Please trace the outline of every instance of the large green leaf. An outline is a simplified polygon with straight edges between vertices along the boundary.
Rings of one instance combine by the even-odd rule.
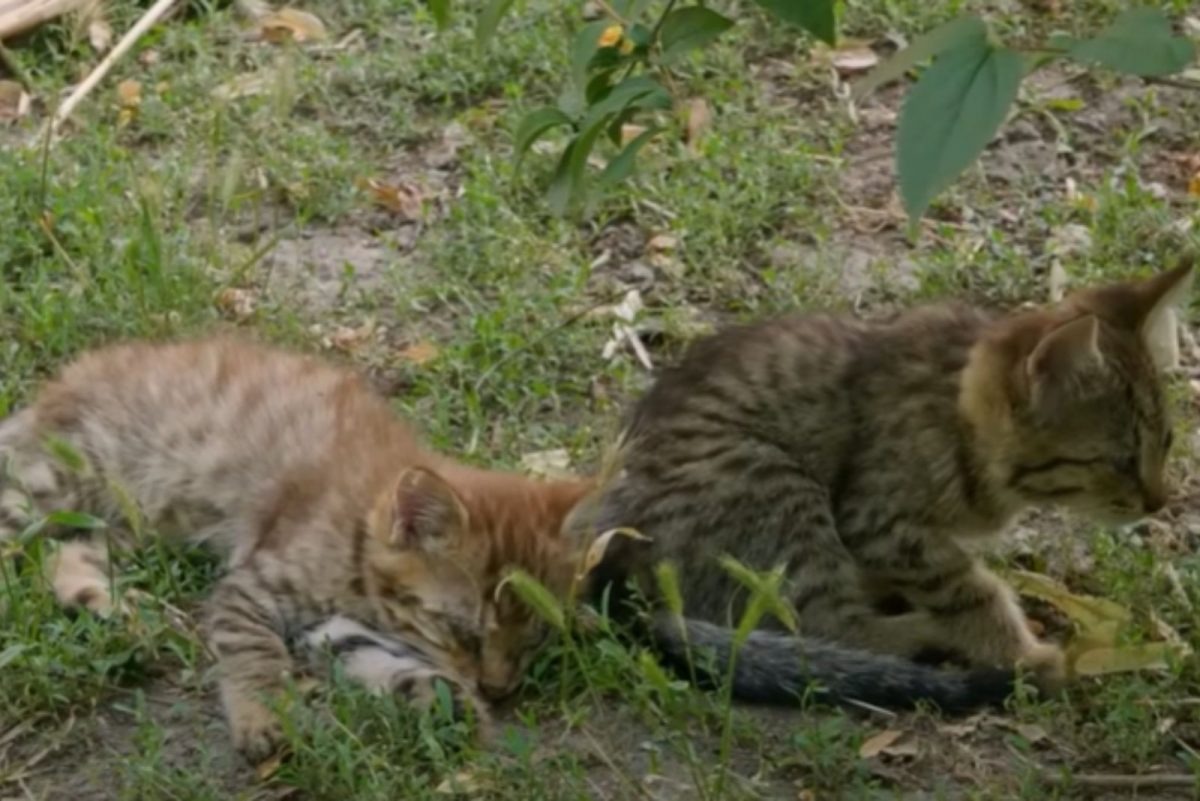
[[[687,6],[673,11],[664,18],[660,33],[660,37],[663,63],[670,63],[689,51],[706,45],[734,25],[734,21],[703,6]]]
[[[854,85],[855,99],[862,99],[880,86],[898,78],[914,66],[945,51],[970,41],[985,43],[988,31],[986,23],[978,16],[963,16],[949,21],[915,38],[909,46],[878,66]]]
[[[507,13],[514,3],[514,0],[490,0],[480,13],[477,19],[476,30],[476,44],[482,50],[490,42],[496,31],[501,18]]]
[[[1170,21],[1157,9],[1146,7],[1129,9],[1118,16],[1113,23],[1095,38],[1075,42],[1068,48],[1068,55],[1076,61],[1098,64],[1119,72],[1141,76],[1162,76],[1180,72],[1195,59],[1195,46],[1189,39],[1172,35]]]
[[[597,138],[603,129],[602,125],[596,125],[581,132],[567,147],[559,161],[547,192],[547,201],[552,211],[559,215],[565,214],[575,201],[584,194],[586,183],[586,164]]]
[[[608,20],[601,20],[591,22],[583,26],[576,34],[570,50],[571,70],[572,79],[575,84],[582,87],[586,84],[588,67],[593,57],[599,48],[599,40],[604,31],[614,23]]]
[[[601,187],[608,188],[626,179],[632,174],[637,154],[662,128],[652,127],[641,133],[633,139],[609,162],[601,173],[597,181]]]
[[[1025,61],[1019,52],[972,38],[939,56],[908,93],[900,114],[897,136],[897,166],[901,193],[906,209],[913,221],[921,216],[933,198],[973,162],[994,136],[1015,97],[1025,70]]]
[[[530,113],[523,118],[515,134],[514,143],[515,158],[519,161],[533,144],[544,134],[553,128],[572,124],[572,119],[557,108],[551,107],[544,107]]]
[[[776,16],[789,23],[797,25],[828,44],[836,44],[836,27],[835,0],[755,0],[758,4]]]

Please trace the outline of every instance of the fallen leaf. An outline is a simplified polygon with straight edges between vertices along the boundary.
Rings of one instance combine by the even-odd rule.
[[[956,723],[948,723],[942,724],[937,727],[939,732],[954,737],[962,737],[974,733],[978,730],[980,725],[987,716],[987,712],[980,712],[964,719],[960,722]]]
[[[87,34],[89,42],[97,53],[104,53],[111,47],[113,32],[109,23],[103,17],[99,17],[90,21],[87,26]]]
[[[560,476],[567,473],[570,462],[570,455],[568,451],[562,448],[527,453],[522,456],[520,461],[523,468],[533,476],[548,477]]]
[[[873,735],[865,740],[860,747],[859,756],[864,759],[868,759],[877,756],[904,736],[905,732],[901,730],[886,729]]]
[[[1076,656],[1073,663],[1074,674],[1082,676],[1093,676],[1144,670],[1161,670],[1169,667],[1172,654],[1183,655],[1191,651],[1184,646],[1163,642],[1113,647],[1097,647],[1086,650]]]
[[[1052,260],[1048,277],[1048,295],[1050,302],[1057,303],[1061,301],[1065,294],[1065,290],[1069,282],[1069,277],[1060,260],[1056,258]]]
[[[648,130],[643,126],[632,124],[625,124],[621,126],[620,135],[620,141],[622,146],[626,145]]]
[[[222,313],[238,322],[243,322],[255,313],[258,301],[258,294],[254,290],[232,287],[227,287],[219,292],[214,303]]]
[[[256,774],[259,780],[264,780],[268,779],[278,772],[284,760],[285,754],[281,752],[270,757],[257,765],[255,769]]]
[[[1200,172],[1196,172],[1188,182],[1187,191],[1190,197],[1196,198],[1200,198]]]
[[[655,253],[670,252],[676,250],[678,243],[677,237],[669,234],[657,234],[648,241],[646,247],[648,251]]]
[[[833,66],[843,77],[868,71],[878,64],[879,56],[868,46],[855,46],[853,47],[839,47],[833,55],[831,61]]]
[[[133,109],[139,107],[142,101],[142,87],[139,81],[131,79],[124,80],[117,84],[116,90],[119,104],[123,109]]]
[[[16,120],[27,115],[32,101],[19,82],[7,80],[0,80],[0,122],[4,122]]]
[[[368,341],[376,333],[377,327],[374,322],[369,321],[357,327],[339,326],[326,339],[324,343],[326,347],[330,347],[345,352],[351,352],[356,350]]]
[[[423,200],[422,193],[414,187],[406,185],[391,185],[372,178],[362,178],[357,183],[358,187],[366,192],[376,204],[384,207],[407,220],[418,221],[423,217]]]
[[[1074,675],[1100,675],[1167,667],[1172,654],[1183,656],[1192,650],[1168,627],[1158,630],[1166,641],[1127,645],[1117,645],[1118,635],[1133,619],[1132,613],[1121,605],[1106,599],[1072,593],[1062,584],[1046,576],[1026,571],[1011,571],[1009,581],[1018,592],[1051,603],[1071,619],[1077,630],[1065,650],[1069,668]]]
[[[419,366],[424,365],[434,360],[440,353],[439,348],[431,342],[427,341],[421,341],[408,346],[400,351],[398,355],[402,358]]]
[[[225,101],[263,94],[272,84],[275,79],[275,72],[263,70],[257,72],[240,75],[213,89],[211,94],[214,99]]]
[[[273,43],[280,43],[291,40],[298,43],[324,41],[328,36],[325,26],[319,18],[308,12],[288,7],[267,13],[258,18],[259,34],[263,40]]]
[[[684,142],[690,153],[694,155],[698,153],[698,145],[704,133],[710,126],[712,118],[711,108],[705,98],[697,97],[688,101],[684,109],[685,121],[685,129]]]
[[[1032,723],[1018,723],[1012,728],[1030,744],[1035,744],[1049,739],[1047,732],[1039,725]]]
[[[146,67],[151,67],[159,63],[161,59],[159,51],[151,48],[143,51],[138,55],[137,59],[139,63]]]

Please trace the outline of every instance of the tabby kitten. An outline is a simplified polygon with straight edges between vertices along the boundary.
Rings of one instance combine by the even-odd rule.
[[[221,695],[236,747],[254,761],[272,752],[281,729],[268,704],[294,666],[288,641],[328,641],[346,656],[349,674],[377,689],[400,692],[418,702],[431,702],[435,679],[446,681],[461,704],[485,711],[475,691],[496,697],[512,690],[545,629],[522,607],[495,591],[507,568],[516,565],[563,592],[574,567],[559,531],[567,514],[589,489],[583,481],[544,482],[469,467],[424,449],[414,435],[354,373],[311,358],[234,340],[217,339],[165,345],[129,344],[94,351],[80,358],[38,394],[33,405],[0,423],[0,461],[7,462],[0,488],[0,540],[14,536],[54,509],[72,509],[100,516],[110,525],[103,538],[63,542],[49,567],[59,600],[106,614],[128,601],[111,592],[105,537],[129,546],[145,523],[165,536],[210,544],[227,557],[228,572],[210,598],[208,637],[219,662]],[[380,662],[355,626],[376,633],[404,657]]]
[[[1013,592],[972,553],[1027,507],[1058,503],[1113,524],[1134,521],[1165,505],[1164,466],[1172,433],[1157,365],[1162,331],[1173,333],[1173,307],[1184,299],[1192,276],[1191,262],[1147,280],[1087,289],[1050,308],[996,317],[977,309],[948,305],[913,310],[889,322],[864,322],[827,315],[794,316],[728,330],[694,344],[678,366],[663,373],[634,410],[624,446],[624,473],[602,491],[597,520],[601,527],[631,526],[652,538],[646,544],[622,538],[611,548],[597,575],[596,590],[633,576],[641,593],[655,594],[649,568],[663,559],[676,563],[686,605],[683,622],[662,611],[651,614],[649,629],[668,659],[682,665],[692,645],[728,663],[730,628],[744,606],[736,584],[714,557],[727,552],[758,570],[782,565],[804,637],[757,631],[736,660],[735,691],[741,698],[777,701],[794,698],[815,681],[824,697],[901,706],[926,698],[951,711],[1002,700],[1011,691],[1014,667],[1028,668],[1047,687],[1065,678],[1063,654],[1031,633]],[[934,654],[956,656],[977,670],[961,674],[918,663]]]

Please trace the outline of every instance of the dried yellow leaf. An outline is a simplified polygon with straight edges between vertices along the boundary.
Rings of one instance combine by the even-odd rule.
[[[119,104],[122,109],[135,109],[141,104],[142,98],[142,87],[139,81],[131,79],[127,79],[117,84],[116,90]]]
[[[317,16],[305,11],[286,7],[262,16],[258,21],[260,35],[263,40],[274,43],[289,41],[300,43],[326,40],[328,36],[324,23]]]
[[[427,341],[421,341],[408,346],[399,352],[399,356],[403,359],[419,366],[427,364],[437,358],[440,352],[438,347],[434,343]]]

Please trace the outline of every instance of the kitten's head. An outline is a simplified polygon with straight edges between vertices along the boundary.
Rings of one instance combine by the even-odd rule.
[[[501,698],[515,690],[534,655],[550,633],[549,627],[502,582],[512,568],[520,568],[537,579],[557,597],[563,598],[574,571],[574,557],[561,533],[565,517],[589,489],[584,482],[542,482],[513,475],[458,469],[445,476],[420,467],[406,470],[391,493],[376,506],[371,525],[373,537],[386,543],[384,554],[372,558],[371,572],[390,578],[378,583],[377,603],[393,608],[400,603],[422,639],[436,648],[462,676],[477,679],[481,691],[490,698]]]
[[[1028,502],[1058,502],[1106,522],[1127,523],[1157,511],[1166,504],[1165,461],[1171,442],[1171,424],[1160,374],[1174,344],[1174,308],[1184,301],[1193,276],[1190,262],[1141,282],[1120,283],[1081,291],[1051,309],[1015,318],[993,340],[1006,401],[1000,426],[1006,484]]]

